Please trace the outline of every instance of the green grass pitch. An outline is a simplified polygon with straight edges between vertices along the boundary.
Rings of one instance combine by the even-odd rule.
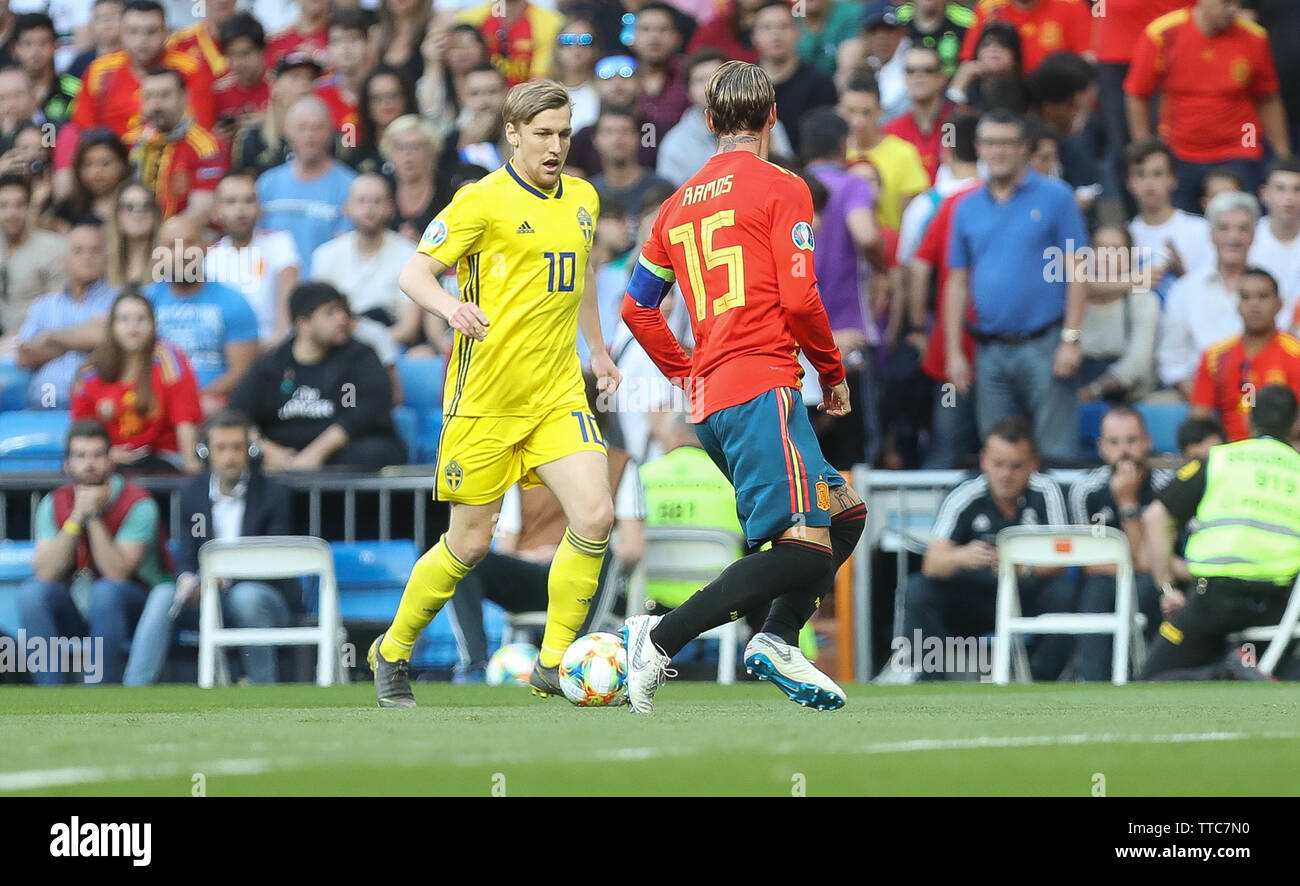
[[[380,794],[452,795],[677,794],[792,795],[1090,795],[1102,775],[1106,795],[1300,794],[1300,686],[1269,684],[1051,685],[996,687],[972,682],[903,687],[849,686],[850,705],[835,714],[804,710],[765,684],[671,683],[661,690],[654,715],[642,718],[619,709],[578,709],[559,699],[539,700],[518,688],[416,683],[417,710],[380,710],[374,706],[371,685],[240,687],[205,691],[193,687],[0,689],[0,794],[119,795],[190,795],[197,782],[209,796]]]

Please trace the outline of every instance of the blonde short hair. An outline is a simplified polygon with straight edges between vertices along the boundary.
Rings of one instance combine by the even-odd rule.
[[[443,137],[435,125],[426,119],[416,114],[405,114],[393,120],[385,129],[379,143],[379,149],[382,156],[389,161],[393,160],[394,144],[397,139],[410,133],[417,133],[428,143],[436,161],[443,147]]]
[[[761,132],[766,126],[775,98],[774,86],[766,72],[757,65],[734,60],[726,62],[712,74],[706,89],[706,106],[712,116],[715,134],[719,136],[740,132]]]
[[[508,93],[503,110],[503,121],[517,127],[530,121],[543,111],[571,107],[571,100],[567,89],[557,81],[546,79],[535,79],[515,86]]]

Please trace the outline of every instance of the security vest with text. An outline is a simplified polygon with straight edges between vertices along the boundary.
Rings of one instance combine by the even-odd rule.
[[[743,535],[737,514],[734,488],[723,473],[702,449],[689,445],[683,445],[640,467],[640,474],[646,497],[646,528],[683,527],[726,530],[739,536]],[[670,607],[677,607],[701,588],[698,583],[667,580],[647,581],[646,592],[648,597]],[[743,553],[738,543],[737,558]]]
[[[1197,577],[1223,577],[1288,585],[1300,570],[1300,455],[1290,445],[1271,438],[1258,438],[1212,447],[1205,461],[1206,487],[1193,522],[1186,552],[1189,571]]]

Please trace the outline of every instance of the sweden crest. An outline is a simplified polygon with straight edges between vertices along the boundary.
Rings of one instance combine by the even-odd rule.
[[[577,215],[577,219],[581,230],[584,236],[586,247],[589,251],[592,248],[594,240],[594,222],[592,216],[585,207],[580,207]]]

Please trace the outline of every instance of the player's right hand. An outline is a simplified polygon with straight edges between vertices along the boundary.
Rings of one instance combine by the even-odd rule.
[[[830,388],[825,394],[823,402],[818,408],[832,416],[842,416],[847,414],[851,411],[849,390],[846,382],[842,382]]]
[[[481,341],[486,337],[489,322],[486,316],[478,306],[470,302],[463,302],[448,318],[448,323],[453,329],[470,338]]]

